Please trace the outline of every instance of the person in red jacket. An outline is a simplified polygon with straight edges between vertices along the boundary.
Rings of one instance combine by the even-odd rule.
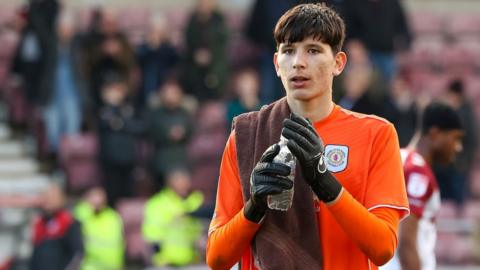
[[[52,183],[42,195],[41,204],[42,211],[41,215],[36,218],[33,225],[33,253],[30,262],[30,270],[42,270],[46,269],[57,270],[73,270],[80,269],[80,267],[84,252],[82,236],[80,226],[71,213],[65,209],[65,195],[59,184]]]
[[[332,102],[332,90],[333,78],[341,73],[345,66],[347,57],[341,50],[345,34],[344,22],[336,12],[322,4],[301,4],[287,11],[279,20],[273,32],[278,49],[273,58],[274,65],[286,91],[287,96],[255,112],[243,114],[235,118],[232,131],[226,146],[221,164],[215,212],[210,226],[207,247],[207,264],[213,269],[229,269],[238,262],[241,269],[324,269],[328,270],[375,269],[386,262],[393,256],[397,243],[397,232],[399,221],[409,213],[397,134],[392,124],[379,117],[351,112],[340,107]],[[280,148],[277,143],[281,135],[288,140],[288,148],[297,160],[295,179],[293,183],[287,177],[290,173],[290,167],[273,161]],[[287,211],[276,211],[267,208],[267,197],[291,188],[295,186],[292,207]]]

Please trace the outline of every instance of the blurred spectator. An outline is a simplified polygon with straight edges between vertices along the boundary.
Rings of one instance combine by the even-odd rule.
[[[109,205],[114,208],[117,200],[122,197],[128,197],[132,195],[133,180],[132,173],[136,162],[136,136],[141,134],[144,128],[141,122],[137,119],[133,105],[129,101],[127,97],[128,89],[128,85],[125,79],[120,74],[114,73],[109,73],[102,87],[102,93],[103,105],[100,110],[98,129],[99,135],[100,155],[100,159]]]
[[[154,154],[152,162],[152,171],[159,188],[163,187],[164,174],[168,171],[180,167],[187,167],[188,158],[186,149],[191,137],[193,130],[193,124],[190,113],[182,106],[183,96],[183,90],[176,80],[167,80],[159,90],[160,102],[159,106],[149,109],[147,116],[147,135],[154,146]]]
[[[366,114],[374,114],[378,115],[381,111],[378,103],[371,96],[372,89],[373,75],[372,69],[369,69],[364,66],[350,66],[345,72],[343,79],[344,96],[341,98],[338,104],[342,107],[349,110]]]
[[[199,254],[197,254],[195,245],[200,236],[202,229],[201,223],[195,218],[188,215],[200,208],[203,200],[203,195],[197,191],[192,191],[191,186],[191,181],[189,173],[183,170],[174,170],[169,173],[167,177],[167,187],[159,192],[147,201],[144,212],[144,221],[142,227],[142,236],[149,245],[151,257],[151,264],[157,267],[162,266],[167,266],[182,267],[199,261]]]
[[[255,0],[246,25],[246,36],[259,47],[260,51],[259,59],[260,63],[260,73],[261,79],[260,96],[262,104],[267,104],[283,96],[284,94],[280,80],[277,79],[277,75],[273,63],[273,55],[276,51],[276,46],[272,34],[277,21],[283,13],[300,2],[297,0],[285,0],[281,1],[273,0]]]
[[[258,74],[254,69],[248,68],[239,71],[236,75],[234,79],[234,84],[233,86],[235,94],[235,98],[230,101],[226,104],[227,114],[228,128],[230,128],[234,117],[243,113],[260,109],[261,105],[258,94],[260,85]]]
[[[13,61],[13,72],[21,76],[27,99],[31,104],[38,105],[43,105],[50,100],[52,92],[51,89],[53,85],[57,51],[56,44],[55,24],[59,8],[59,3],[55,0],[30,0],[25,10],[22,14],[26,21],[21,34],[21,39]]]
[[[178,53],[169,40],[168,31],[169,25],[164,17],[157,17],[156,19],[152,20],[147,38],[143,44],[141,44],[137,50],[137,57],[142,74],[141,89],[138,97],[140,106],[147,104],[152,95],[163,83],[167,79],[167,75],[174,69],[179,59]]]
[[[401,76],[396,76],[392,81],[391,86],[391,90],[385,101],[383,108],[383,113],[380,115],[390,121],[395,126],[399,139],[400,147],[406,147],[414,135],[417,126],[418,114],[418,110],[414,95],[412,93],[406,81]]]
[[[51,270],[80,269],[80,265],[83,257],[83,243],[80,225],[74,218],[65,208],[65,203],[66,197],[62,189],[59,184],[52,183],[42,195],[41,207],[42,211],[41,215],[34,221],[33,234],[33,252],[30,263],[30,270],[43,270],[47,269]]]
[[[105,190],[99,186],[88,189],[83,199],[76,205],[74,211],[75,217],[80,221],[82,230],[83,237],[85,244],[85,255],[82,264],[82,270],[99,270],[103,269],[114,270],[118,270],[123,269],[125,246],[123,236],[123,223],[121,218],[118,213],[107,205],[107,200]]]
[[[373,63],[381,72],[382,78],[387,85],[396,73],[397,68],[394,56],[396,51],[408,48],[412,39],[403,8],[400,0],[345,0],[344,7],[344,14],[346,22],[349,42],[359,42],[365,46]]]
[[[107,9],[102,11],[100,17],[99,34],[94,32],[90,50],[93,59],[88,71],[91,87],[91,95],[94,101],[95,109],[102,105],[101,94],[101,87],[106,76],[111,73],[117,73],[124,77],[130,91],[134,89],[135,83],[134,79],[135,65],[135,58],[133,49],[125,35],[118,29],[116,13]],[[129,92],[128,95],[133,94]]]
[[[445,98],[445,102],[451,105],[458,114],[463,124],[464,135],[462,140],[463,148],[457,157],[454,164],[450,164],[447,166],[435,165],[435,172],[439,181],[441,193],[443,199],[449,199],[455,201],[458,205],[462,206],[466,198],[470,175],[473,166],[478,140],[477,135],[475,114],[472,104],[465,95],[464,90],[464,85],[462,81],[458,79],[454,79],[449,84]]]
[[[191,15],[187,26],[185,35],[186,45],[186,52],[184,66],[184,75],[182,80],[185,91],[195,97],[201,102],[214,99],[218,99],[223,96],[225,84],[227,77],[227,59],[226,55],[227,35],[228,31],[225,24],[223,16],[218,9],[216,0],[198,0],[195,9]]]
[[[85,100],[84,93],[84,89],[82,84],[83,78],[81,77],[79,69],[81,56],[78,41],[73,39],[75,29],[73,19],[70,15],[65,13],[61,15],[57,25],[58,41],[56,62],[54,69],[54,77],[50,97],[46,105],[44,116],[49,147],[49,151],[54,155],[57,151],[61,136],[65,134],[75,134],[80,133],[82,117],[82,104],[81,100]]]

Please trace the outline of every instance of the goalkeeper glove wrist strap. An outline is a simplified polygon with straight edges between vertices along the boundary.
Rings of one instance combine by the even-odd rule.
[[[259,209],[259,207],[255,206],[251,199],[247,201],[244,207],[244,216],[250,221],[256,223],[261,223],[261,222],[265,216],[266,210],[267,209]]]
[[[312,188],[312,189],[319,199],[327,203],[332,201],[336,199],[340,193],[342,186],[335,177],[329,171],[325,171],[327,172],[318,175],[316,183]]]

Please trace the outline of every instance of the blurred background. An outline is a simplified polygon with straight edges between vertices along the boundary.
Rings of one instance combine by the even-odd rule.
[[[41,269],[42,260],[62,260],[43,256],[67,245],[73,255],[79,240],[84,246],[84,261],[78,263],[82,269],[207,269],[204,263],[207,228],[213,211],[220,160],[233,117],[241,113],[258,109],[284,95],[283,88],[274,71],[272,58],[275,48],[272,32],[276,21],[285,10],[302,1],[286,0],[180,0],[173,1],[119,0],[0,0],[0,269]],[[421,109],[432,99],[441,99],[453,106],[460,114],[466,130],[463,150],[455,164],[434,167],[442,194],[442,207],[437,219],[439,233],[436,249],[440,269],[480,269],[480,197],[480,159],[477,146],[480,109],[480,0],[332,0],[311,2],[325,2],[336,9],[346,21],[348,36],[344,47],[349,57],[347,68],[334,84],[334,101],[347,109],[385,117],[396,126],[401,146],[406,146],[413,135]],[[50,233],[65,235],[65,243],[48,243]],[[68,214],[59,225],[51,222],[61,210]],[[78,220],[79,230],[68,221],[70,216]]]

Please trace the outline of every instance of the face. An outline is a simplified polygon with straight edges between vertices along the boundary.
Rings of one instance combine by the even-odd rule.
[[[102,188],[97,187],[89,191],[86,196],[85,200],[89,203],[91,204],[94,209],[99,210],[106,206],[107,200],[105,192]]]
[[[433,156],[436,162],[445,165],[452,163],[455,160],[456,154],[462,151],[463,147],[462,145],[463,131],[459,130],[450,130],[444,131],[435,129],[433,137],[433,142],[435,151]]]
[[[109,35],[116,33],[118,31],[117,22],[117,15],[115,11],[108,9],[104,10],[103,10],[102,16],[101,27],[102,33]]]
[[[75,32],[74,26],[72,21],[68,20],[69,19],[64,19],[59,22],[58,29],[57,28],[58,32],[59,39],[63,41],[67,41],[71,39]]]
[[[342,71],[346,63],[346,57],[345,53],[341,52],[334,54],[331,47],[327,44],[320,41],[309,38],[302,41],[289,44],[285,43],[281,43],[277,52],[274,56],[274,63],[277,74],[281,79],[288,97],[298,100],[307,101],[331,92],[333,77],[339,75]]]
[[[183,171],[177,171],[173,172],[168,176],[167,181],[170,187],[179,195],[183,197],[187,196],[191,188],[191,183],[189,174]]]
[[[155,46],[159,45],[161,41],[165,38],[167,31],[168,31],[166,22],[163,18],[159,18],[154,21],[150,26],[148,34],[148,41],[151,45],[155,45]]]
[[[254,72],[255,71],[246,71],[238,75],[236,82],[236,89],[238,96],[244,97],[251,96],[256,96],[258,92],[259,85],[259,81],[258,78]]]
[[[178,84],[172,83],[168,83],[170,84],[165,85],[161,91],[161,96],[164,104],[169,107],[176,107],[180,105],[182,100],[182,90]]]
[[[47,189],[42,195],[42,201],[41,206],[43,210],[47,213],[52,213],[60,209],[64,206],[64,202],[65,200],[63,192],[59,186],[55,185],[50,185]]]
[[[118,105],[122,103],[126,96],[127,92],[127,87],[123,82],[119,82],[117,83],[113,83],[108,85],[107,84],[103,90],[102,88],[102,94],[103,100],[107,103],[111,105]]]
[[[199,0],[198,3],[198,9],[201,13],[208,14],[212,11],[214,10],[215,6],[216,5],[215,0]]]

